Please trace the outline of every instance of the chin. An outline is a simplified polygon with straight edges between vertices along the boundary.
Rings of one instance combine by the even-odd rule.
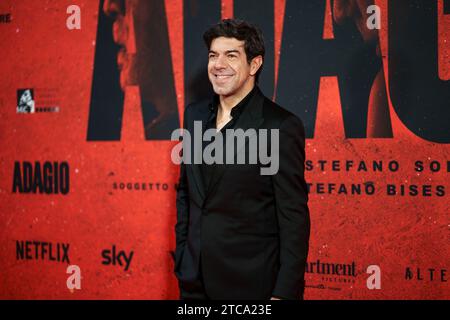
[[[226,88],[217,86],[213,86],[213,89],[216,94],[223,96],[228,96],[233,94],[234,92],[233,88]]]
[[[126,92],[125,91],[126,87],[128,83],[128,79],[126,74],[122,71],[120,73],[120,84],[122,91]]]
[[[138,71],[134,62],[134,59],[130,59],[128,62],[123,65],[120,71],[120,84],[123,91],[125,91],[126,86],[131,86],[139,84],[138,83]]]

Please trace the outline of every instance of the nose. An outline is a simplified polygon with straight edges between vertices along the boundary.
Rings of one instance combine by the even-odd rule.
[[[105,0],[103,6],[103,10],[105,14],[115,19],[117,15],[125,15],[125,5],[124,0]]]
[[[214,66],[214,68],[219,70],[221,69],[225,69],[227,67],[226,60],[225,62],[226,57],[222,55],[218,55],[218,56],[215,61]]]

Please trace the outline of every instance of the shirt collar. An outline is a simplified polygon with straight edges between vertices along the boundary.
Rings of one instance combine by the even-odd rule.
[[[232,118],[235,118],[239,116],[243,111],[246,106],[249,102],[256,91],[258,90],[256,84],[251,91],[235,106],[232,109],[230,114]],[[211,120],[217,115],[217,111],[219,103],[220,103],[219,96],[220,95],[215,94],[212,99],[212,100],[209,105],[210,115],[209,120]]]

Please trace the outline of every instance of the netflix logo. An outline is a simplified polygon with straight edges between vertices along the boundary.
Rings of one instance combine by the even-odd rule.
[[[16,240],[16,260],[41,260],[52,261],[70,264],[69,255],[69,250],[70,244],[66,243],[56,243],[39,241],[23,240]]]

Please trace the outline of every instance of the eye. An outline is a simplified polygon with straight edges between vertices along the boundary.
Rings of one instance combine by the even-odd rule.
[[[211,52],[208,56],[209,59],[212,59],[216,57],[216,55],[212,53]]]
[[[235,54],[228,54],[228,58],[233,59],[237,57]]]

